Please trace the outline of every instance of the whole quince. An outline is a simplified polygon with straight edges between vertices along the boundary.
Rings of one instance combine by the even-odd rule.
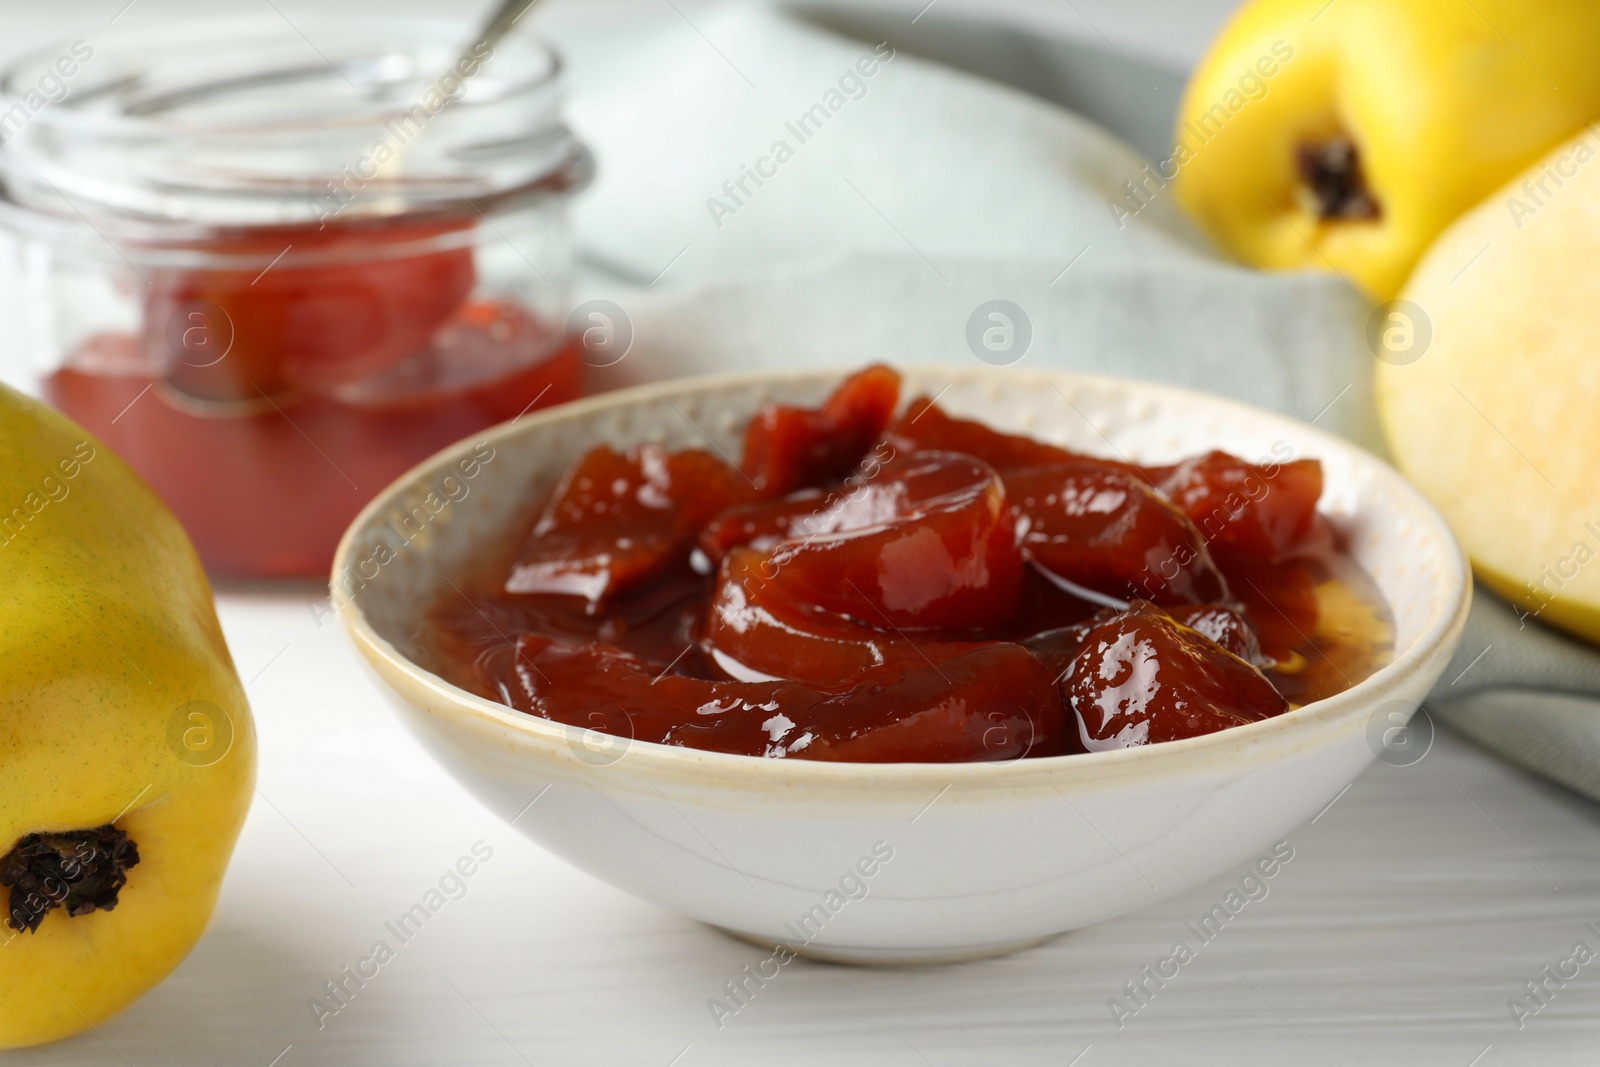
[[[216,618],[206,578],[182,529],[158,499],[119,459],[61,415],[0,386],[0,904],[0,1049],[38,1044],[96,1025],[157,983],[185,956],[206,926],[253,791],[256,740],[250,714]]]
[[[1242,262],[1265,269],[1335,268],[1378,300],[1393,298],[1426,247],[1450,222],[1600,113],[1600,4],[1585,0],[1252,0],[1237,11],[1193,74],[1182,102],[1173,157],[1163,172],[1175,177],[1177,198],[1204,230]]]

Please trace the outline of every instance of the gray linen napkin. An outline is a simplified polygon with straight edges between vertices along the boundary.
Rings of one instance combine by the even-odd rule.
[[[1145,164],[1167,156],[1183,73],[1095,42],[1051,39],[993,23],[811,4],[779,8],[730,7],[645,21],[624,32],[569,33],[561,42],[573,65],[573,122],[599,155],[602,176],[578,210],[578,239],[591,297],[609,299],[633,337],[629,358],[596,374],[605,386],[717,369],[851,364],[877,359],[970,361],[967,320],[985,302],[1002,297],[1021,309],[1033,334],[1026,363],[1157,378],[1221,393],[1311,420],[1381,452],[1370,399],[1371,355],[1363,340],[1370,302],[1328,273],[1261,274],[1227,263],[1193,230]],[[1600,653],[1532,622],[1523,626],[1509,607],[1480,590],[1463,644],[1428,702],[1434,716],[1494,751],[1590,796],[1600,797],[1600,702]]]

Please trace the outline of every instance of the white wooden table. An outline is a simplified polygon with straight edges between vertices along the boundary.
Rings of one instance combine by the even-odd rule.
[[[794,961],[719,1031],[706,1004],[729,978],[767,953],[624,895],[569,867],[515,833],[448,779],[398,725],[333,623],[311,587],[295,594],[221,596],[223,624],[255,708],[261,743],[260,795],[250,815],[211,932],[170,979],[96,1033],[8,1058],[16,1064],[257,1065],[447,1064],[638,1064],[653,1067],[759,1063],[970,1064],[1438,1064],[1592,1064],[1600,1060],[1600,959],[1585,967],[1518,1031],[1506,1002],[1583,940],[1600,951],[1600,878],[1600,806],[1540,783],[1443,734],[1413,767],[1372,766],[1323,814],[1288,837],[1295,856],[1255,901],[1202,947],[1187,928],[1226,894],[1229,878],[1006,959],[927,969],[867,970]],[[309,1002],[381,940],[398,944],[386,928],[480,840],[494,851],[465,887],[321,1028]],[[1107,1004],[1183,938],[1197,954],[1119,1029]]]
[[[1600,958],[1584,967],[1518,1028],[1507,1003],[1582,941],[1599,951],[1600,806],[1550,787],[1442,733],[1423,761],[1405,769],[1376,764],[1318,818],[1289,836],[1295,857],[1253,902],[1119,1028],[1107,1003],[1171,948],[1226,893],[1227,879],[1006,959],[940,968],[865,971],[796,961],[720,1030],[706,1007],[725,981],[766,953],[614,891],[525,841],[448,779],[400,728],[310,587],[276,594],[223,593],[222,622],[255,709],[261,744],[260,795],[249,817],[210,933],[170,979],[98,1032],[8,1057],[9,1064],[191,1065],[636,1064],[655,1067],[758,1063],[979,1064],[1410,1064],[1449,1067],[1600,1063]],[[1230,4],[1007,1],[1006,10],[1148,49],[1179,62],[1193,58]],[[390,933],[385,929],[479,841],[493,852],[448,904],[322,1024],[309,1004]],[[0,16],[17,46],[109,19],[126,0],[100,0],[62,9],[7,1]],[[154,20],[196,10],[181,0],[145,0],[126,17]],[[654,0],[593,0],[604,12],[661,6]],[[579,17],[576,3],[554,3],[549,18]],[[944,0],[943,10],[976,9],[979,0]],[[388,11],[427,10],[415,2],[382,5]]]

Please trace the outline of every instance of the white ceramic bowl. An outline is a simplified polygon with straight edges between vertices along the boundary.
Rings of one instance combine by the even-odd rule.
[[[642,898],[769,946],[781,942],[812,956],[859,962],[919,962],[996,954],[1132,910],[1244,865],[1328,803],[1381,749],[1375,739],[1420,701],[1448,660],[1464,623],[1471,582],[1465,561],[1443,520],[1394,470],[1347,442],[1300,423],[1215,397],[1143,382],[1054,373],[951,367],[907,370],[905,395],[936,394],[951,412],[1080,450],[1158,462],[1218,446],[1254,460],[1280,441],[1325,465],[1324,511],[1348,536],[1354,556],[1377,583],[1396,617],[1396,659],[1345,693],[1274,718],[1203,737],[1136,749],[1008,763],[871,765],[752,758],[625,741],[532,717],[458,689],[417,664],[413,637],[435,599],[581,453],[599,442],[622,446],[647,440],[736,454],[743,422],[764,401],[816,402],[841,379],[843,371],[702,378],[617,392],[531,416],[442,452],[389,487],[357,519],[340,545],[334,571],[334,602],[348,632],[415,734],[470,790],[535,840],[581,868]]]

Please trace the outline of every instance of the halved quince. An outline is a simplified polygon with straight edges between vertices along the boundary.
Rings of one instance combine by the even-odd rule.
[[[1381,362],[1376,382],[1380,413],[1396,461],[1451,521],[1484,584],[1521,605],[1526,615],[1600,641],[1600,385],[1596,343],[1600,328],[1600,134],[1586,130],[1490,197],[1451,227],[1429,251],[1403,293],[1405,316],[1420,326],[1418,347],[1403,359]]]

